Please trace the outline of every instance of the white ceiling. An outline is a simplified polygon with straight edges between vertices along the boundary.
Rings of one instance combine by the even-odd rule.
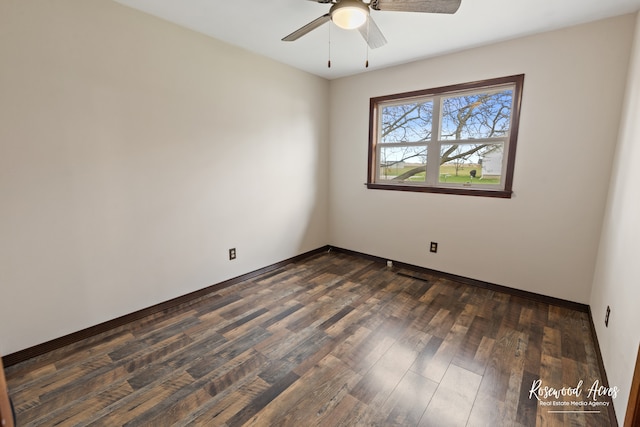
[[[328,12],[330,5],[302,0],[114,0],[120,3],[259,54],[328,79],[364,72],[368,53],[369,70],[382,68],[494,42],[615,16],[640,10],[640,0],[464,0],[455,15],[371,11],[371,15],[388,40],[388,45],[370,51],[357,30],[345,31],[329,23],[293,42],[282,42],[283,37],[316,18]],[[330,49],[331,68],[326,67]]]

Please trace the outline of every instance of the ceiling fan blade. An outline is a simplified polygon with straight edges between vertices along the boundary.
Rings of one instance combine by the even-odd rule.
[[[375,49],[383,46],[388,42],[377,25],[371,16],[369,16],[368,20],[365,24],[358,28],[362,36],[367,42],[371,49]]]
[[[371,0],[370,7],[375,10],[386,11],[422,12],[425,13],[435,13],[452,14],[456,12],[460,6],[462,0]]]
[[[293,41],[303,36],[322,25],[327,22],[330,21],[331,17],[329,13],[328,13],[314,20],[295,31],[283,38],[282,41]]]

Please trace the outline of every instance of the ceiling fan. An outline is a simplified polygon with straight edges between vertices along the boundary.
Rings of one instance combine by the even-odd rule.
[[[462,0],[370,0],[369,4],[362,0],[310,0],[320,3],[330,3],[331,7],[328,13],[314,20],[283,38],[282,41],[294,41],[329,21],[333,21],[338,26],[345,29],[358,29],[370,48],[374,49],[382,46],[388,42],[370,15],[370,9],[381,11],[395,11],[452,14],[457,12]]]

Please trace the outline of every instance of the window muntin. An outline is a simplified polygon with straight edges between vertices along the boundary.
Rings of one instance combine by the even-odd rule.
[[[510,197],[514,163],[523,75],[507,77],[434,89],[380,97],[371,99],[368,188],[372,188]]]

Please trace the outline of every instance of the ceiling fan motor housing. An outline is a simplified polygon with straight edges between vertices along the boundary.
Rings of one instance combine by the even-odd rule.
[[[330,11],[329,11],[332,21],[338,26],[345,29],[354,29],[363,25],[366,21],[369,15],[369,6],[360,0],[342,0],[339,2],[332,5]]]

